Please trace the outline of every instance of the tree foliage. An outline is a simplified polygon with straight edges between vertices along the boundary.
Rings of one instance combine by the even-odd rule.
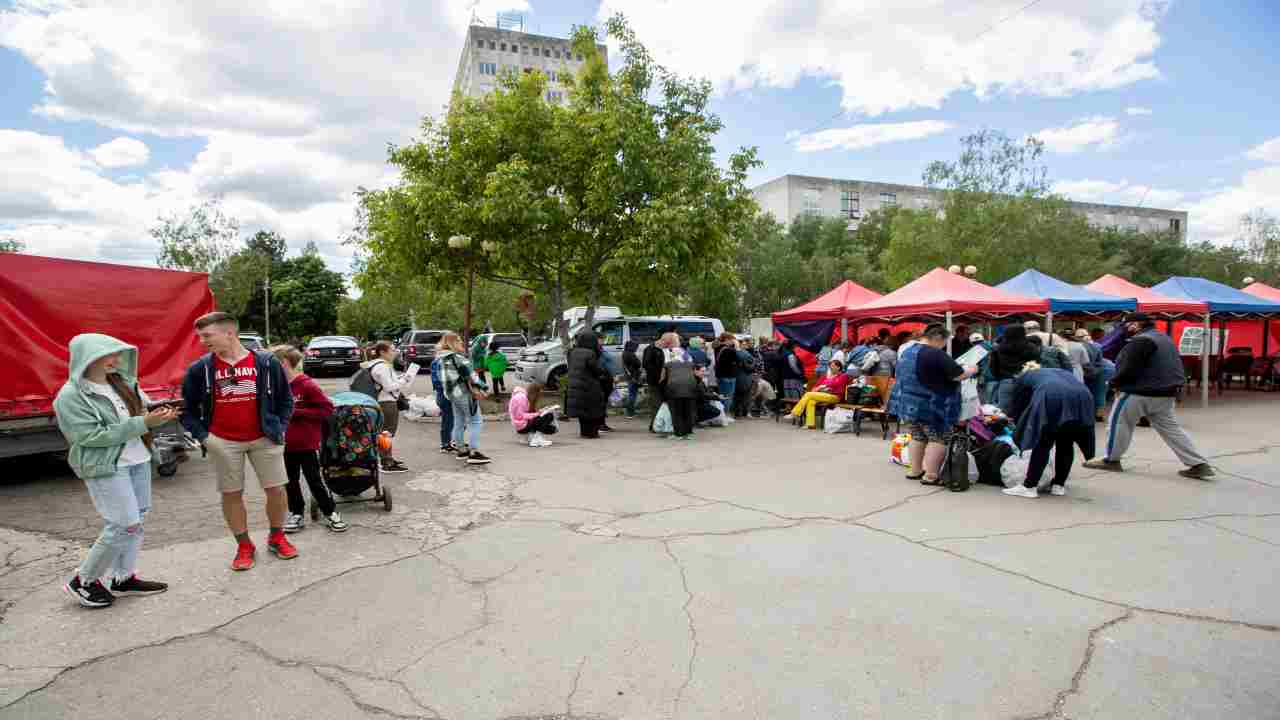
[[[16,238],[8,237],[0,238],[0,253],[20,253],[25,251],[25,244]]]
[[[480,99],[456,97],[444,118],[425,118],[418,142],[391,150],[390,161],[402,174],[398,186],[360,193],[364,222],[356,240],[369,255],[368,271],[374,275],[430,277],[456,285],[467,272],[537,294],[558,315],[572,296],[584,297],[590,306],[624,295],[640,295],[663,304],[677,301],[683,280],[721,266],[733,257],[735,231],[752,217],[756,206],[745,186],[746,172],[757,163],[753,149],[732,153],[724,170],[716,165],[712,141],[722,124],[708,109],[712,86],[673,75],[654,61],[620,16],[608,22],[607,33],[622,47],[622,67],[612,75],[595,48],[599,39],[594,29],[579,26],[573,37],[574,50],[587,60],[576,75],[564,74],[569,102],[564,106],[546,101],[546,79],[540,72],[502,75],[497,91]],[[471,238],[469,243],[449,242],[454,236]]]
[[[161,217],[148,233],[161,245],[156,261],[160,267],[198,272],[211,273],[234,252],[238,243],[239,222],[224,213],[219,201],[209,201],[191,208],[185,213]]]

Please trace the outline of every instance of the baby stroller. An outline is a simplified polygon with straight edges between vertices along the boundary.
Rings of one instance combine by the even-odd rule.
[[[325,424],[320,453],[320,463],[323,480],[339,503],[382,502],[385,510],[390,512],[393,506],[391,491],[380,484],[378,436],[383,426],[383,416],[378,403],[367,395],[353,392],[344,392],[333,396],[334,413]],[[309,511],[314,522],[319,520],[320,510],[313,502]],[[375,491],[372,497],[362,497],[363,493],[371,488]]]

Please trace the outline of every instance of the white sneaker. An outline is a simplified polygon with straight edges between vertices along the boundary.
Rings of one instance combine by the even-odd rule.
[[[1064,496],[1067,494],[1064,485],[1051,485],[1050,490],[1051,495],[1056,496]]]
[[[553,442],[544,435],[538,432],[536,439],[538,443],[538,447],[549,447],[553,445]]]
[[[299,514],[289,514],[286,519],[283,529],[285,533],[290,534],[298,532],[304,528],[304,517]]]
[[[1037,490],[1033,488],[1028,488],[1021,485],[1016,485],[1013,487],[1007,488],[1002,491],[1004,494],[1014,496],[1028,498],[1038,498],[1039,494]]]

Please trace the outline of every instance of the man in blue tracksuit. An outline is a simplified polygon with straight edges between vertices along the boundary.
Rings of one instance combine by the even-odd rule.
[[[1121,459],[1131,443],[1134,430],[1141,418],[1146,417],[1153,428],[1187,468],[1178,473],[1185,477],[1204,480],[1216,475],[1208,461],[1195,447],[1191,439],[1178,422],[1174,413],[1176,399],[1186,381],[1185,369],[1172,340],[1165,334],[1156,329],[1154,321],[1144,313],[1133,313],[1126,317],[1126,328],[1132,336],[1118,356],[1116,373],[1110,382],[1118,393],[1109,417],[1104,457],[1085,463],[1085,467],[1113,471],[1122,471]]]

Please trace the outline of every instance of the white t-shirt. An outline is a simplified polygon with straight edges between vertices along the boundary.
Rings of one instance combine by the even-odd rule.
[[[126,443],[117,464],[118,467],[127,467],[148,462],[152,459],[150,452],[142,441],[141,437],[136,437]],[[130,417],[128,407],[112,386],[105,384],[101,384],[86,380],[86,382],[94,392],[105,397],[111,401],[115,408],[119,417],[123,419]]]

